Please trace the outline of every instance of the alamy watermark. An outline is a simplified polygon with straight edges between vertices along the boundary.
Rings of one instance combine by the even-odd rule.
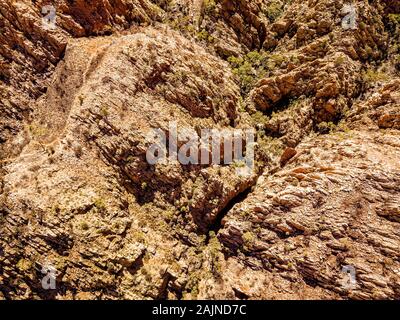
[[[254,168],[255,129],[243,129],[201,129],[199,133],[191,128],[180,128],[179,132],[177,122],[170,122],[167,130],[155,129],[146,137],[151,144],[147,151],[146,156],[147,162],[152,165],[178,162],[183,165],[218,165],[223,164],[227,165],[234,164],[238,175],[251,175]]]
[[[54,267],[50,264],[47,263],[42,266],[42,268],[41,272],[44,276],[41,281],[42,288],[45,290],[55,290],[56,288],[56,281],[57,271],[55,267]]]
[[[356,270],[354,266],[350,265],[346,265],[342,267],[342,271],[343,277],[341,280],[341,285],[343,289],[348,290],[352,290],[356,289],[357,284],[356,275]]]
[[[342,9],[342,14],[345,15],[341,23],[343,29],[346,30],[356,30],[357,28],[357,7],[353,4],[345,4],[343,8]]]
[[[52,5],[45,5],[47,6],[43,6],[41,10],[42,15],[44,15],[42,18],[42,24],[45,29],[52,30],[56,28],[56,21],[57,17],[56,14],[56,10],[54,6]]]

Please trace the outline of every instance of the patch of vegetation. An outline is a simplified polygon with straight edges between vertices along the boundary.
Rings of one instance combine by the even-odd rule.
[[[259,136],[258,145],[258,150],[262,156],[262,157],[267,159],[271,157],[280,157],[282,154],[284,150],[284,146],[281,140],[279,139],[263,135],[265,136]]]
[[[251,117],[254,123],[254,125],[263,126],[266,124],[269,118],[264,114],[260,111],[257,111],[251,115]]]
[[[399,40],[400,36],[400,14],[389,14],[385,22],[387,28],[392,35],[394,40],[395,39],[397,38],[397,42]]]
[[[84,98],[81,94],[78,98],[80,105],[81,107],[84,101]]]
[[[60,205],[58,204],[54,204],[51,209],[51,213],[54,215],[59,214],[61,211]]]
[[[374,50],[368,45],[366,45],[365,48],[365,50],[368,56],[371,57],[373,56],[374,52]]]
[[[253,51],[242,57],[238,57],[232,56],[228,58],[228,62],[229,62],[232,68],[234,74],[238,76],[240,80],[242,94],[246,94],[252,89],[255,84],[257,80],[267,75],[267,71],[271,68],[268,65],[268,54],[264,52]]]
[[[166,220],[165,216],[166,212],[155,206],[150,203],[147,203],[141,206],[139,223],[140,229],[146,226],[158,230],[165,232],[170,231],[170,228]],[[175,217],[174,213],[170,213],[171,217]],[[174,230],[174,232],[176,231],[178,230]]]
[[[175,216],[175,212],[172,210],[164,210],[163,213],[163,215],[166,221],[169,222],[174,221]]]
[[[317,125],[317,127],[318,131],[324,134],[327,134],[332,132],[336,129],[336,125],[332,122],[322,122]]]
[[[243,220],[247,221],[250,217],[251,219],[252,213],[252,211],[247,209],[248,210],[243,210],[240,212],[240,216],[244,219]]]
[[[338,56],[335,60],[335,65],[338,66],[342,65],[345,61],[346,60],[344,56],[342,55]]]
[[[80,158],[83,154],[83,149],[81,145],[77,144],[76,143],[73,147],[73,150],[76,157]]]
[[[400,14],[389,14],[388,17],[390,21],[391,22],[395,24],[399,24],[400,26]]]
[[[187,27],[191,25],[189,16],[185,16],[178,19],[167,19],[163,20],[163,23],[170,25],[174,30],[181,31],[188,31],[187,28]]]
[[[106,209],[106,205],[104,199],[102,198],[96,198],[94,202],[94,206],[100,211],[104,211]]]
[[[133,235],[134,239],[139,242],[141,243],[145,243],[146,241],[146,237],[144,233],[140,230],[138,230],[133,233]]]
[[[26,271],[32,268],[32,262],[29,261],[29,260],[22,258],[18,261],[18,262],[16,266],[17,266],[17,268],[21,271]]]
[[[89,229],[89,225],[86,221],[82,221],[80,225],[80,228],[85,231],[87,231]]]
[[[250,248],[253,244],[255,240],[255,234],[249,231],[242,235],[243,243],[243,247],[245,250]]]
[[[32,124],[28,125],[28,131],[32,136],[33,137],[41,137],[47,134],[47,128],[40,126],[36,124]]]
[[[263,9],[263,13],[267,16],[270,21],[273,22],[277,20],[282,14],[283,13],[284,5],[281,1],[277,0],[276,0],[269,2]]]
[[[400,54],[398,55],[396,55],[394,59],[394,63],[396,70],[400,71]]]
[[[102,30],[98,33],[105,35],[111,35],[113,31],[112,25],[111,25],[108,24],[104,25]]]
[[[109,113],[108,111],[108,107],[103,105],[100,109],[100,115],[103,117],[107,117]]]
[[[233,161],[233,167],[236,168],[242,168],[246,166],[246,163],[242,160],[237,160]]]
[[[207,30],[204,29],[202,30],[196,34],[197,39],[201,41],[205,41],[209,43],[211,43],[215,41],[214,37],[209,34]]]
[[[276,68],[281,66],[282,64],[286,59],[283,55],[278,54],[274,54],[269,57],[269,61],[268,66],[270,70],[272,70],[276,69]]]
[[[384,72],[375,71],[371,69],[368,69],[363,75],[363,79],[365,83],[369,84],[381,81],[385,81],[389,79],[387,74],[383,73]]]
[[[142,267],[141,270],[141,272],[144,277],[146,281],[150,282],[152,280],[152,276],[151,275],[145,267]]]
[[[231,56],[227,60],[230,64],[232,68],[233,73],[239,77],[240,81],[242,95],[246,95],[254,86],[259,79],[264,78],[270,76],[270,73],[281,66],[288,59],[284,55],[278,54],[270,54],[269,52],[261,51],[252,51],[241,57]]]
[[[215,0],[204,0],[204,13],[208,15],[215,11],[216,7],[216,3]]]
[[[214,231],[209,232],[209,243],[208,247],[212,263],[213,269],[213,273],[218,276],[222,273],[222,267],[220,259],[221,255],[222,247]]]
[[[256,73],[252,66],[249,62],[245,61],[243,64],[236,68],[234,68],[233,73],[239,77],[240,79],[242,91],[243,89],[245,93],[248,93],[254,85],[256,78]]]
[[[238,110],[241,112],[246,112],[247,108],[246,110],[246,106],[245,103],[242,97],[240,95],[239,100],[239,105]]]
[[[186,290],[191,294],[191,298],[194,299],[196,299],[199,293],[199,288],[198,288],[200,280],[202,279],[200,271],[196,271],[196,272],[190,274],[186,286]]]

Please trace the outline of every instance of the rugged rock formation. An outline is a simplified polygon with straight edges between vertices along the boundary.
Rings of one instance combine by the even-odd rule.
[[[318,293],[318,287],[353,298],[399,298],[400,281],[399,246],[400,237],[397,226],[399,219],[399,204],[396,198],[400,178],[398,163],[399,135],[389,130],[383,134],[379,132],[355,131],[333,134],[329,137],[308,139],[298,146],[296,156],[280,171],[272,175],[265,174],[259,178],[256,189],[246,200],[235,206],[224,219],[219,237],[232,256],[236,256],[238,251],[242,252],[243,263],[251,265],[268,273],[275,272],[279,278],[292,281],[291,285],[305,283]],[[342,266],[353,265],[357,271],[357,287],[349,291],[342,288],[341,283],[343,279]],[[255,294],[261,296],[265,295],[260,287],[259,292],[252,293],[244,292],[248,296]]]
[[[345,1],[315,0],[199,1],[195,0],[155,1],[0,1],[0,299],[188,299],[203,298],[274,299],[278,298],[371,299],[400,299],[400,188],[400,67],[400,12],[396,1],[354,1],[352,8]],[[255,168],[251,175],[241,175],[240,162],[222,165],[186,165],[175,161],[150,165],[145,155],[155,141],[154,128],[172,138],[171,120],[178,124],[180,148],[186,139],[199,136],[202,129],[256,129]],[[49,270],[56,270],[56,288],[48,291],[40,282]],[[356,275],[349,287],[347,269]]]

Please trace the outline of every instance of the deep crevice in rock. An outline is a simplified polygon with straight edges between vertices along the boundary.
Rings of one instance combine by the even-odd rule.
[[[248,187],[243,191],[239,193],[227,203],[227,205],[219,212],[210,228],[209,227],[209,232],[213,231],[217,234],[220,229],[221,229],[222,225],[222,221],[223,219],[235,205],[245,200],[249,194],[251,192],[254,185],[252,185]],[[209,239],[209,233],[207,236],[207,243]]]

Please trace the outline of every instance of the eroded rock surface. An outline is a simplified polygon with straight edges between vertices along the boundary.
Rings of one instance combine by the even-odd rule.
[[[400,291],[400,166],[400,49],[400,12],[396,1],[355,1],[350,12],[345,1],[321,0],[285,0],[229,1],[221,0],[131,1],[53,1],[56,12],[55,28],[50,30],[42,20],[42,9],[48,1],[0,1],[0,298],[18,299],[400,299]],[[175,122],[181,135],[197,136],[203,128],[223,130],[256,129],[255,166],[252,175],[238,175],[238,163],[223,165],[185,165],[175,161],[151,166],[145,156],[154,139],[153,128],[171,135],[171,121]],[[40,282],[49,268],[56,269],[56,290],[45,290]],[[342,22],[355,9],[355,27]],[[355,281],[349,288],[346,270],[354,270]]]
[[[296,156],[279,172],[272,175],[267,174],[260,177],[255,190],[246,200],[235,206],[224,219],[219,238],[233,256],[242,251],[243,263],[251,265],[267,273],[274,272],[283,279],[290,279],[293,286],[305,283],[318,296],[319,286],[334,293],[347,295],[351,298],[399,298],[399,261],[398,204],[397,197],[400,174],[398,165],[399,153],[399,137],[397,132],[388,130],[383,135],[379,132],[353,131],[335,134],[328,138],[324,137],[305,141],[298,146]],[[348,291],[341,286],[343,279],[342,267],[352,265],[357,271],[357,287]],[[263,296],[261,287],[258,295]]]

